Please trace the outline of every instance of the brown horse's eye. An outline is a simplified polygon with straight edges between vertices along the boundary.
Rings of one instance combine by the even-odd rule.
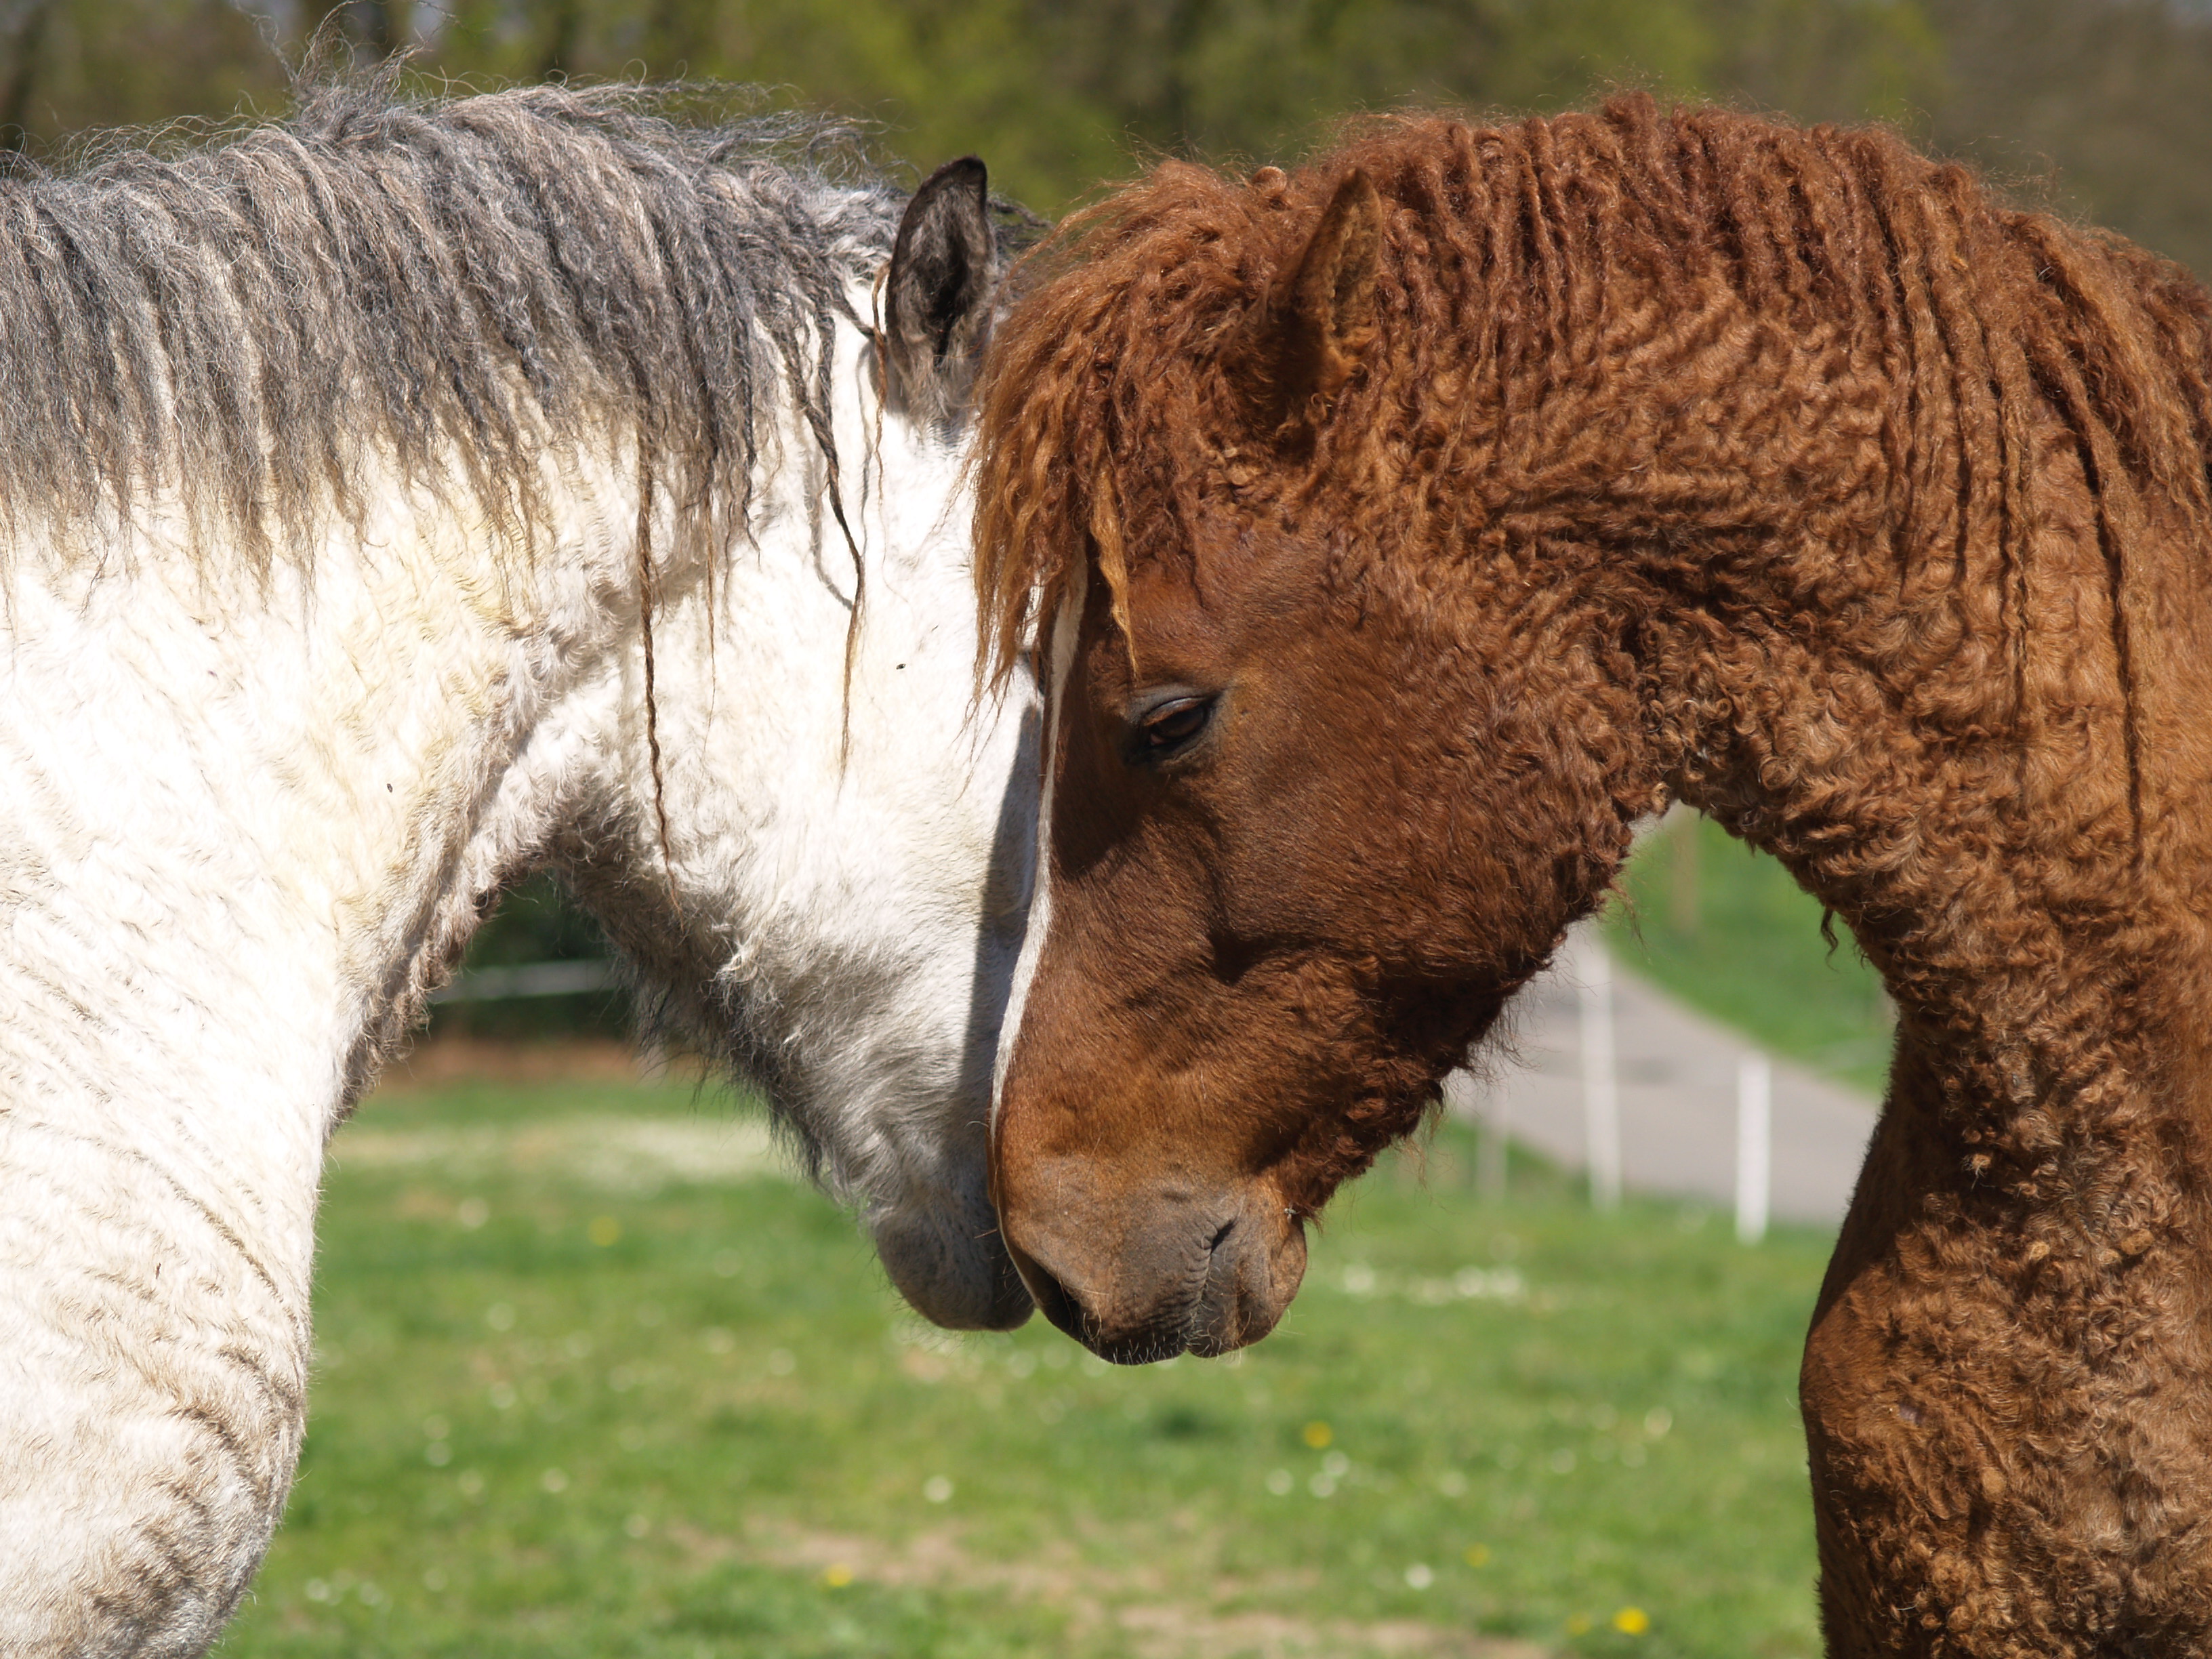
[[[1174,696],[1146,710],[1133,723],[1133,758],[1139,761],[1164,760],[1182,751],[1204,732],[1210,721],[1214,701],[1211,696]]]

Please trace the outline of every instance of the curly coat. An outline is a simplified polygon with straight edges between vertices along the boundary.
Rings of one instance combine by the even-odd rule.
[[[1626,98],[1591,112],[1488,128],[1437,118],[1391,123],[1290,176],[1266,168],[1248,185],[1174,163],[1062,229],[1038,286],[1000,332],[987,385],[977,526],[978,588],[1000,676],[1029,629],[1093,590],[1059,695],[1079,706],[1096,638],[1114,635],[1133,677],[1166,601],[1230,618],[1267,545],[1312,545],[1313,633],[1331,641],[1334,683],[1368,686],[1369,732],[1309,726],[1316,769],[1366,744],[1395,745],[1399,771],[1368,774],[1368,829],[1318,814],[1304,830],[1343,872],[1393,835],[1426,839],[1370,917],[1362,1075],[1316,1109],[1285,1180],[1310,1207],[1420,1115],[1423,1091],[1610,884],[1638,817],[1679,797],[1775,855],[1850,925],[1896,998],[1901,1023],[1887,1104],[1815,1313],[1802,1377],[1831,1649],[1842,1656],[2212,1652],[2212,1302],[2203,1119],[2211,1079],[2212,592],[2203,566],[2212,538],[2212,301],[2185,272],[2118,240],[1996,204],[1964,169],[1931,163],[1884,131],[1812,129]],[[1107,772],[1073,793],[1063,759],[1053,808],[1054,934],[1039,952],[1031,1011],[1076,972],[1113,973],[1111,921],[1146,902],[1116,873],[1145,860],[1070,854],[1078,819],[1139,823],[1161,793],[1120,799]],[[1376,247],[1343,255],[1327,337],[1282,333],[1321,232],[1359,218],[1352,180],[1371,181]],[[1039,1041],[1024,1029],[1002,1092],[1002,1144],[1017,1146]],[[1238,1030],[1214,1021],[1216,1082],[1236,1088]],[[997,1177],[1010,1240],[1025,1223],[1010,1152]],[[1185,837],[1174,850],[1220,878],[1213,843]],[[1147,1156],[1134,1119],[1115,1158]]]

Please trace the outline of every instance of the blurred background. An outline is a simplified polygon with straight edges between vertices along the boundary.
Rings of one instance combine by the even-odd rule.
[[[9,0],[0,9],[0,132],[35,155],[83,128],[281,107],[287,94],[283,61],[333,9],[362,58],[410,48],[419,74],[483,82],[550,77],[709,77],[763,84],[777,98],[843,111],[877,123],[884,151],[921,168],[970,150],[984,156],[1002,188],[1049,216],[1158,153],[1258,160],[1294,155],[1347,112],[1437,103],[1519,112],[1557,109],[1620,85],[1747,105],[1809,121],[1881,119],[1941,153],[1973,160],[2019,190],[2124,232],[2200,270],[2212,269],[2212,19],[2202,0]]]
[[[966,1340],[923,1328],[897,1304],[848,1216],[792,1179],[755,1099],[665,1054],[638,1060],[599,929],[544,878],[507,896],[419,1049],[335,1140],[321,1224],[313,1421],[288,1519],[224,1655],[738,1656],[1158,1656],[1676,1655],[1782,1659],[1818,1652],[1810,1521],[1794,1400],[1796,1354],[1884,1071],[1892,1013],[1872,973],[1780,868],[1680,813],[1646,836],[1610,914],[1519,1006],[1511,1048],[1451,1094],[1455,1113],[1333,1205],[1303,1296],[1268,1342],[1230,1361],[1110,1372],[1048,1329]],[[1511,114],[1556,110],[1629,87],[1822,121],[1886,121],[1925,149],[1972,162],[2016,199],[2113,228],[2212,274],[2212,0],[0,0],[0,143],[32,165],[63,165],[88,129],[282,113],[307,39],[327,23],[361,64],[404,50],[421,83],[708,77],[865,122],[883,165],[914,177],[953,155],[981,154],[999,189],[1055,216],[1164,154],[1243,165],[1296,159],[1350,114],[1418,105]],[[1607,1133],[1617,1197],[1595,1166]]]

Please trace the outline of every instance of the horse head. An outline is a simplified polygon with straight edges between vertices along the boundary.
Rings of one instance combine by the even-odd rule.
[[[908,201],[888,257],[836,323],[826,433],[794,420],[755,505],[750,544],[660,596],[635,646],[606,681],[582,799],[552,855],[641,975],[646,1006],[765,1090],[778,1121],[813,1175],[859,1209],[893,1281],[923,1314],[951,1328],[1005,1328],[1026,1319],[1030,1304],[1000,1243],[987,1194],[985,1133],[992,1054],[1026,910],[1034,845],[1035,712],[1028,689],[975,702],[963,468],[969,386],[998,301],[1000,267],[983,163],[969,157],[941,167]]]
[[[1024,303],[990,374],[978,539],[986,608],[1006,630],[1035,613],[1046,635],[1047,778],[1041,883],[1000,1066],[992,1173],[1002,1227],[1037,1302],[1061,1328],[1119,1361],[1234,1349],[1271,1329],[1300,1282],[1305,1227],[1338,1186],[1420,1120],[1437,1088],[1610,873],[1597,853],[1626,846],[1626,818],[1603,754],[1585,750],[1610,683],[1586,653],[1530,651],[1525,614],[1473,615],[1389,557],[1421,519],[1345,391],[1370,382],[1379,337],[1404,325],[1404,299],[1384,283],[1385,206],[1360,170],[1292,185],[1271,168],[1242,191],[1192,168],[1170,167],[1078,234],[1085,257]]]

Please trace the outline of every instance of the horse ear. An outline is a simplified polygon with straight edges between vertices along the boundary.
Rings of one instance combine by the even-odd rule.
[[[906,207],[895,241],[887,280],[884,342],[888,403],[896,410],[923,420],[951,420],[964,410],[989,331],[997,270],[996,236],[989,215],[987,167],[980,159],[969,155],[944,164],[923,183]]]
[[[1261,427],[1269,432],[1316,418],[1316,403],[1325,405],[1349,379],[1376,333],[1376,283],[1382,227],[1380,195],[1365,172],[1355,168],[1340,183],[1302,253],[1279,275],[1247,325],[1233,366]]]

